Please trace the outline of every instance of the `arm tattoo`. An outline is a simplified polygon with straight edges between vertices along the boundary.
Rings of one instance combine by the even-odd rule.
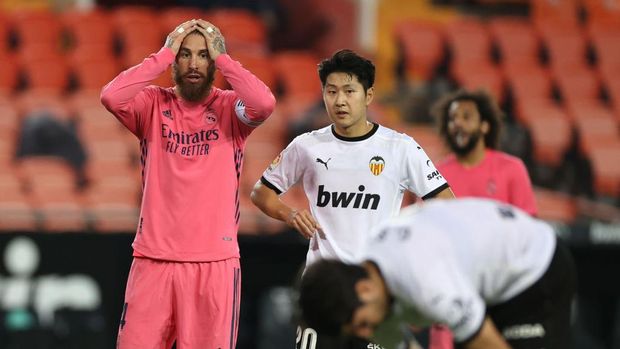
[[[214,38],[213,45],[214,49],[220,53],[221,54],[227,53],[226,52],[226,50],[224,40],[221,36],[217,36],[219,37]]]

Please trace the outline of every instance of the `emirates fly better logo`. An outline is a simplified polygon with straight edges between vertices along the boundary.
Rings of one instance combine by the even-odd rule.
[[[376,176],[380,175],[382,172],[385,166],[385,161],[382,157],[378,156],[373,156],[375,157],[372,157],[369,163],[369,167],[372,174]]]

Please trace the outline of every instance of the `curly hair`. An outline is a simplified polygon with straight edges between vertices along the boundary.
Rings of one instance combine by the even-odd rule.
[[[448,136],[447,129],[450,105],[456,101],[471,101],[475,103],[482,121],[486,121],[489,125],[489,130],[484,137],[485,147],[493,149],[497,149],[499,145],[499,140],[501,132],[504,115],[491,95],[484,90],[470,91],[463,89],[445,96],[435,103],[432,108],[431,113],[438,125],[440,136],[446,141]]]
[[[336,72],[340,72],[348,74],[351,76],[356,76],[358,80],[364,88],[365,92],[374,85],[375,75],[375,65],[369,60],[348,49],[344,49],[338,51],[331,57],[322,61],[318,67],[319,78],[323,87],[325,86],[327,77],[332,73]]]

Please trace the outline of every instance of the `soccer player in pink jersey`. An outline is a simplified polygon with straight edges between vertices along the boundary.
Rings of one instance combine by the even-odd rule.
[[[438,164],[437,168],[450,184],[457,197],[479,197],[490,198],[513,205],[532,215],[536,215],[537,207],[530,179],[524,163],[518,158],[497,150],[502,123],[503,114],[490,95],[482,91],[471,92],[464,90],[460,90],[443,98],[433,106],[433,113],[438,123],[440,134],[453,153],[446,159]],[[452,347],[450,331],[440,326],[433,326],[430,338],[437,344],[434,349],[448,349]]]
[[[497,150],[503,115],[491,96],[482,91],[473,92],[461,90],[442,98],[434,107],[433,112],[438,122],[440,133],[453,153],[438,165],[438,170],[446,178],[457,197],[483,197],[490,198],[516,206],[532,215],[536,215],[537,207],[529,175],[523,162],[518,158]]]
[[[271,114],[275,106],[275,98],[267,86],[226,53],[224,38],[217,27],[204,20],[191,20],[180,25],[168,35],[164,47],[135,66],[121,73],[101,91],[101,100],[107,109],[140,140],[143,177],[143,195],[139,222],[133,246],[135,256],[129,275],[117,344],[118,349],[133,349],[170,348],[175,341],[178,349],[208,348],[232,349],[236,345],[240,298],[240,268],[237,235],[239,219],[239,179],[246,140],[249,134]],[[170,89],[148,85],[166,70],[171,64],[176,85]],[[234,89],[226,92],[212,86],[216,68]]]

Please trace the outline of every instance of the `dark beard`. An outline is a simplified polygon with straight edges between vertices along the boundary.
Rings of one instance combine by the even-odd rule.
[[[183,76],[179,73],[177,68],[173,66],[172,72],[173,78],[178,88],[179,93],[183,99],[192,102],[196,102],[200,101],[205,98],[208,94],[211,88],[212,84],[214,80],[215,68],[215,64],[210,64],[208,68],[207,75],[203,80],[201,84],[195,84],[187,83],[183,80]]]
[[[468,142],[463,146],[458,145],[454,140],[454,136],[450,135],[449,134],[447,138],[449,146],[452,152],[459,156],[463,156],[467,155],[476,147],[478,140],[482,137],[482,133],[479,128],[477,131],[471,134]]]

